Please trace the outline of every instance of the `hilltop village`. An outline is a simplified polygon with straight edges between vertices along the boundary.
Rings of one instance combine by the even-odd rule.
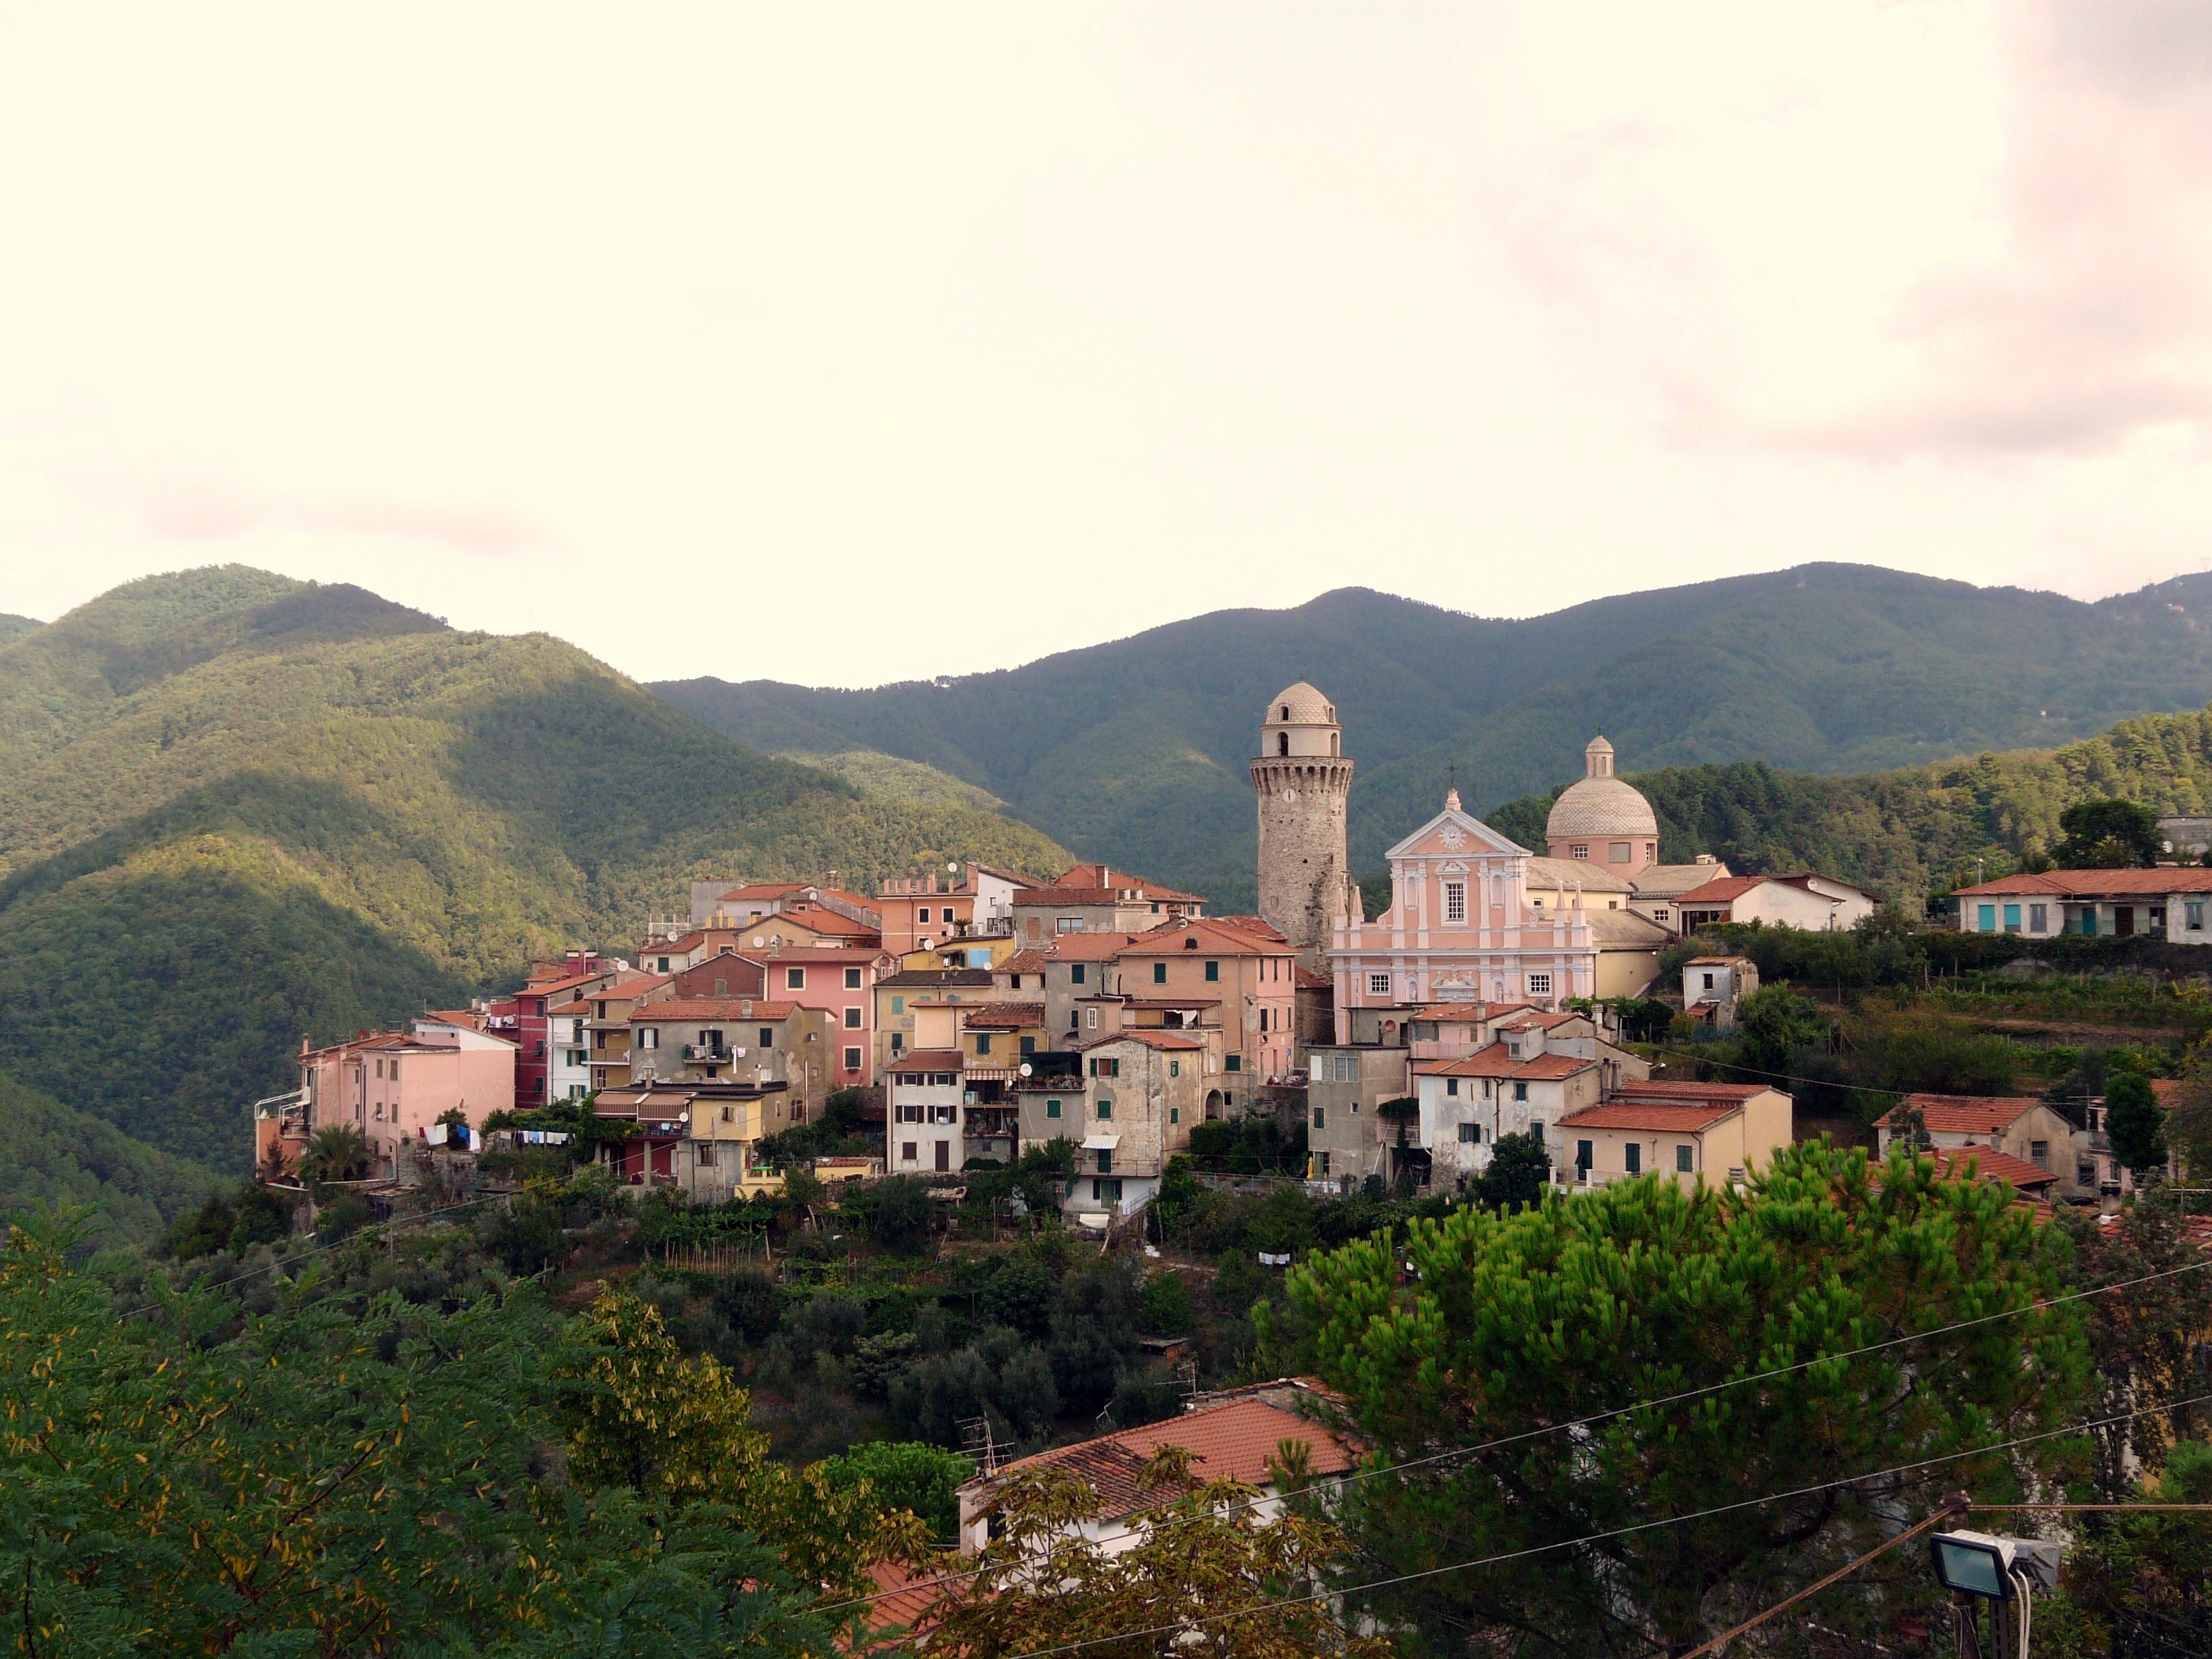
[[[1698,1077],[1626,1043],[1622,1010],[1650,1004],[1724,1032],[1759,980],[1744,956],[1694,956],[1662,981],[1662,953],[1717,923],[1844,932],[1875,914],[1879,896],[1817,872],[1740,875],[1710,857],[1666,864],[1651,804],[1620,777],[1602,736],[1550,812],[1541,853],[1514,843],[1463,808],[1455,790],[1389,849],[1389,902],[1370,918],[1346,860],[1346,810],[1356,768],[1328,696],[1300,682],[1263,710],[1250,772],[1259,822],[1258,915],[1212,915],[1204,896],[1096,862],[1042,876],[972,862],[884,881],[872,895],[820,881],[694,880],[686,913],[652,921],[626,955],[580,948],[539,966],[520,990],[322,1047],[303,1042],[299,1089],[256,1106],[254,1164],[268,1180],[289,1183],[315,1131],[349,1124],[367,1144],[373,1196],[498,1139],[565,1137],[562,1129],[497,1128],[494,1116],[583,1107],[611,1130],[595,1152],[622,1186],[712,1202],[775,1193],[785,1181],[787,1132],[821,1121],[834,1099],[868,1153],[820,1161],[814,1173],[848,1181],[905,1176],[945,1182],[1053,1152],[1066,1224],[1104,1233],[1129,1223],[1158,1194],[1171,1159],[1206,1142],[1208,1125],[1265,1124],[1312,1192],[1465,1192],[1506,1143],[1527,1146],[1553,1186],[1582,1189],[1656,1171],[1686,1187],[1739,1182],[1784,1146],[1834,1127],[1804,1121],[1785,1078]],[[1876,1127],[1881,1147],[1906,1121],[1937,1152],[1979,1152],[1978,1172],[2041,1201],[2111,1200],[2130,1184],[2095,1124],[2079,1130],[2039,1102],[1923,1096]],[[1968,931],[2201,936],[2212,872],[2175,868],[2026,874],[1964,891],[1958,921]]]

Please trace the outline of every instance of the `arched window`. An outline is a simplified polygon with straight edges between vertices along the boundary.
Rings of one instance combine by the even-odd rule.
[[[1283,705],[1280,709],[1279,719],[1287,723],[1290,718],[1290,712],[1287,705]]]
[[[1289,753],[1287,732],[1278,732],[1278,757],[1287,757]]]
[[[1336,733],[1332,733],[1331,739],[1331,753],[1333,757],[1340,754],[1340,735]]]

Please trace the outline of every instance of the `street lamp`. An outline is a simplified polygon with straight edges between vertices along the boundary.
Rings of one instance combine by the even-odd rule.
[[[2056,1592],[2062,1550],[2056,1543],[1962,1530],[1933,1534],[1930,1553],[1939,1581],[1957,1598],[1968,1630],[1972,1630],[1973,1601],[1992,1602],[1992,1625],[2002,1659],[2028,1659],[2033,1594]],[[2009,1614],[1997,1611],[1997,1604],[2017,1603]]]

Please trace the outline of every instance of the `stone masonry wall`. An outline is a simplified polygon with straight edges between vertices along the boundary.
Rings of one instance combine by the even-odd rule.
[[[1333,918],[1342,903],[1348,875],[1346,814],[1354,763],[1346,757],[1257,757],[1250,764],[1257,800],[1259,842],[1257,878],[1259,915],[1297,946],[1304,966],[1323,971]]]

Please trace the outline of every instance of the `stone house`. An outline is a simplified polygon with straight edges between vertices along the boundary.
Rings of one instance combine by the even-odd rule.
[[[1191,1125],[1204,1119],[1206,1044],[1194,1035],[1164,1030],[1127,1030],[1080,1047],[1079,1092],[1023,1092],[1021,1133],[1024,1149],[1063,1137],[1078,1143],[1077,1176],[1065,1204],[1067,1213],[1133,1214],[1156,1196],[1167,1158],[1188,1148]],[[1050,1104],[1059,1101],[1063,1115],[1049,1115]]]
[[[1926,1147],[1950,1153],[1983,1148],[1998,1151],[2054,1178],[2054,1195],[2065,1200],[2094,1200],[2101,1189],[2100,1169],[2091,1132],[2079,1131],[2051,1104],[2035,1097],[1981,1097],[1915,1093],[1875,1122],[1878,1153],[1886,1158],[1893,1144],[1911,1134],[1911,1119],[1917,1117]]]
[[[792,1003],[743,997],[665,997],[634,1003],[629,1014],[630,1082],[783,1084],[789,1090],[794,1123],[817,1118],[830,1091],[831,1068],[827,1059],[833,1035],[823,1011]]]

